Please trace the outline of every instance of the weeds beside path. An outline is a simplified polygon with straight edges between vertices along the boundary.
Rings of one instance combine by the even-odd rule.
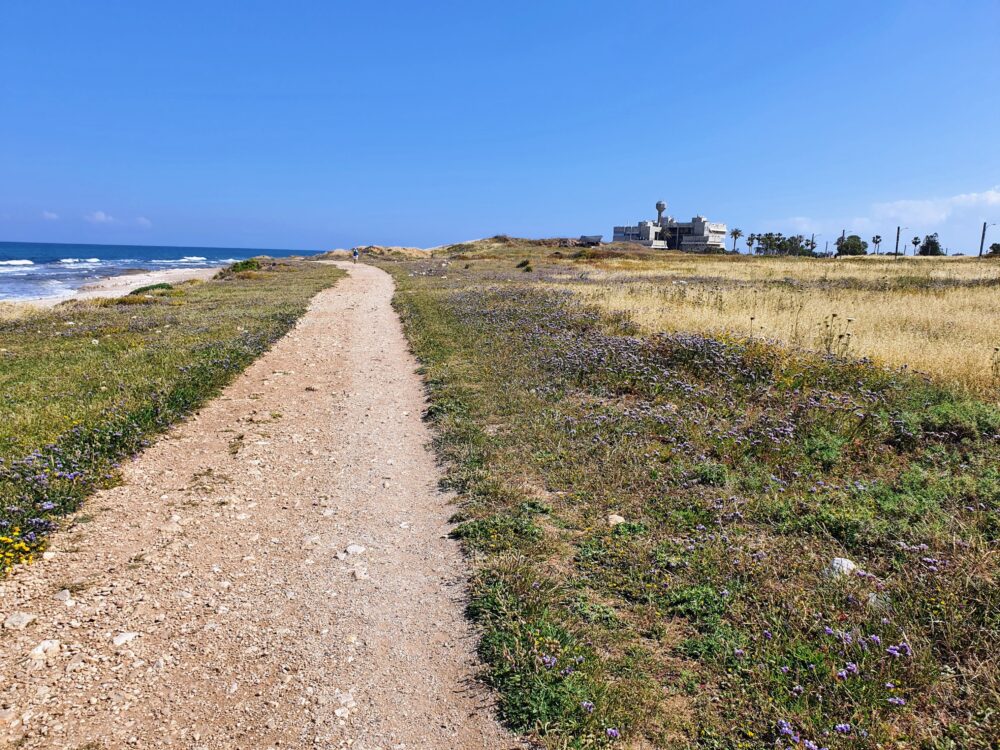
[[[477,567],[470,613],[485,631],[480,646],[506,723],[552,747],[636,746],[722,748],[989,748],[998,735],[1000,594],[997,586],[1000,492],[1000,411],[916,377],[858,362],[786,350],[759,340],[721,341],[695,334],[642,336],[631,321],[584,304],[548,283],[554,273],[571,279],[572,263],[535,276],[515,255],[478,261],[466,257],[384,263],[400,285],[396,302],[430,390],[437,445],[462,502],[457,532]]]

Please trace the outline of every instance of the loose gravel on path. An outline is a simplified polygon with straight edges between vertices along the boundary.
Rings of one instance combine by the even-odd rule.
[[[390,300],[394,287],[388,274],[369,266],[344,264],[350,275],[316,297],[297,327],[211,403],[123,468],[124,485],[93,496],[70,528],[55,535],[45,560],[17,570],[0,584],[0,741],[26,748],[352,748],[356,750],[510,748],[518,745],[496,725],[488,696],[475,682],[474,638],[462,613],[464,565],[454,542],[448,539],[449,500],[436,489],[439,473],[429,449],[421,384]]]

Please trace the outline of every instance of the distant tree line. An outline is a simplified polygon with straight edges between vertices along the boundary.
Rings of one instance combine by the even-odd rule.
[[[781,233],[770,232],[759,234],[749,234],[746,239],[747,245],[751,252],[762,255],[815,256],[816,243],[802,235],[796,235],[786,236]]]
[[[801,234],[787,236],[781,233],[771,232],[756,234],[752,233],[746,236],[746,243],[749,251],[758,255],[803,256],[818,257],[816,241]],[[837,256],[858,256],[868,254],[869,243],[856,234],[839,237],[835,242]],[[923,237],[915,236],[911,241],[915,255],[928,256],[942,256],[946,254],[943,249],[937,232]],[[733,242],[733,252],[736,252],[736,244],[738,239],[744,236],[742,230],[735,228],[729,232]],[[877,255],[884,239],[879,234],[871,237],[871,243]],[[990,247],[990,254],[1000,255],[1000,243],[993,243]]]

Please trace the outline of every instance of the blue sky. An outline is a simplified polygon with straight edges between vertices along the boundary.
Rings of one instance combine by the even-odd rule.
[[[0,11],[0,240],[23,240],[321,248],[367,243],[431,245],[505,232],[523,237],[609,233],[612,225],[650,216],[658,197],[680,218],[699,213],[750,231],[820,232],[820,245],[844,229],[888,237],[901,222],[907,235],[937,231],[952,250],[977,250],[981,221],[1000,222],[1000,4],[997,0],[785,2],[344,2],[3,0]]]

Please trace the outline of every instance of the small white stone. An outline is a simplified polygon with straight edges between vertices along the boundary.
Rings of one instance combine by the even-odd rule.
[[[29,656],[32,660],[43,661],[56,656],[60,650],[60,641],[52,639],[42,640],[30,653]]]
[[[67,589],[63,589],[56,593],[54,597],[57,601],[66,602],[70,601],[72,597],[71,592]]]
[[[34,615],[23,612],[14,612],[6,618],[3,624],[4,628],[14,630],[22,630],[32,622],[38,618]]]
[[[613,527],[625,522],[626,520],[623,516],[616,514],[612,514],[608,516],[607,521],[609,526]]]
[[[115,647],[119,647],[132,641],[140,635],[138,632],[122,632],[113,638],[113,644]]]
[[[347,554],[352,555],[364,553],[366,549],[364,546],[358,544],[350,544],[346,549]]]

